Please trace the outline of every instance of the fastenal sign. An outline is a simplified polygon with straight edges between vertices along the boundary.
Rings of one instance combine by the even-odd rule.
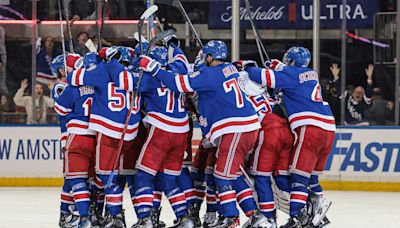
[[[252,15],[257,27],[263,29],[267,28],[284,29],[311,29],[313,18],[313,8],[311,0],[277,0],[273,1],[261,0],[252,0]],[[339,28],[341,25],[341,21],[345,15],[348,21],[348,27],[353,29],[358,28],[372,28],[374,15],[379,11],[379,0],[348,0],[345,8],[340,0],[321,0],[321,28],[330,29]],[[215,0],[211,0],[209,10],[209,28],[214,29],[227,29],[231,27],[231,22],[232,18],[231,11],[232,10],[231,1]],[[244,5],[244,1],[241,1],[240,14],[241,26],[244,28],[250,28],[249,18]]]

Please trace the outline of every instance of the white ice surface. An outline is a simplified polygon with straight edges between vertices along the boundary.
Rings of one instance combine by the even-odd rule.
[[[400,228],[400,193],[360,192],[327,191],[326,196],[332,200],[333,204],[327,215],[333,223],[327,227],[331,228]],[[59,215],[59,208],[60,188],[0,188],[0,227],[5,228],[19,228],[28,227],[53,228],[57,227]],[[124,206],[128,228],[136,221],[128,191],[125,191],[124,198]],[[164,196],[162,203],[163,208],[161,218],[170,226],[175,217]],[[278,224],[280,225],[286,222],[287,216],[279,212],[278,219]],[[243,213],[241,216],[241,225],[247,220]],[[203,205],[202,215],[205,209]]]

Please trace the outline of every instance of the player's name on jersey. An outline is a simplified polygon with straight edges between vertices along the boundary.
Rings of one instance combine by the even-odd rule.
[[[55,138],[47,139],[0,139],[0,160],[62,160],[62,156],[61,143],[59,139]]]

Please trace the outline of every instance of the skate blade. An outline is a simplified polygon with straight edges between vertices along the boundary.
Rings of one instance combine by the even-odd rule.
[[[315,226],[318,226],[323,220],[323,219],[325,216],[327,212],[332,204],[332,203],[330,200],[328,204],[323,204],[321,208],[320,209],[320,213],[319,213],[315,215],[314,216],[312,220],[312,224]]]

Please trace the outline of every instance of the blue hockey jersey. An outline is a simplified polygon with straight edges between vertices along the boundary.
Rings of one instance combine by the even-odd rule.
[[[67,79],[68,83],[74,86],[83,86],[81,85],[93,86],[95,91],[90,118],[89,128],[113,138],[119,139],[121,137],[130,103],[132,99],[136,81],[131,72],[114,60],[108,63],[101,62],[94,67],[87,69],[78,69],[68,74]],[[132,140],[136,137],[138,130],[140,118],[139,110],[140,108],[140,97],[137,97],[134,103],[124,140],[128,141]]]
[[[216,139],[225,134],[240,132],[247,132],[259,129],[260,125],[258,121],[258,117],[251,103],[246,98],[244,92],[240,89],[237,81],[239,76],[237,69],[231,63],[226,63],[213,67],[204,67],[200,70],[190,75],[176,75],[168,71],[160,70],[155,76],[174,92],[192,92],[197,91],[198,95],[198,106],[200,114],[199,122],[203,133],[211,143],[216,143]]]
[[[300,126],[307,125],[313,125],[329,131],[336,131],[335,120],[332,114],[329,104],[323,101],[320,87],[318,74],[314,71],[308,68],[287,66],[280,71],[277,71],[255,67],[249,67],[245,69],[249,74],[250,78],[256,82],[276,90],[280,89],[282,90],[289,121],[291,129],[293,130]]]
[[[147,114],[143,121],[165,131],[175,133],[184,133],[189,131],[189,118],[184,105],[185,94],[183,93],[172,91],[157,79],[148,75],[143,75],[140,90],[141,96],[146,104],[146,112]],[[187,61],[183,53],[178,52],[173,61],[167,65],[167,69],[175,73],[182,74],[187,74]],[[144,74],[148,74],[145,71]]]
[[[68,135],[67,130],[66,123],[67,125],[66,117],[67,116],[63,115],[58,114],[58,119],[61,133],[61,137],[60,139],[61,145],[63,148],[65,147]],[[51,98],[54,100],[56,100],[61,92],[66,88],[67,84],[66,82],[59,82],[55,84],[51,91]],[[54,110],[58,113],[56,109],[56,106],[54,106]],[[54,91],[56,90],[61,90],[59,91]],[[57,85],[60,84],[60,86]]]
[[[94,88],[90,86],[67,86],[61,94],[55,99],[55,103],[54,108],[60,116],[65,116],[66,122],[67,132],[69,133],[81,135],[94,135],[97,133],[89,128],[89,119],[91,111],[93,100],[94,92]]]
[[[257,96],[249,96],[248,99],[249,99],[258,115],[259,122],[261,123],[266,115],[272,113],[274,105],[274,100],[268,96],[269,95],[263,93]]]

